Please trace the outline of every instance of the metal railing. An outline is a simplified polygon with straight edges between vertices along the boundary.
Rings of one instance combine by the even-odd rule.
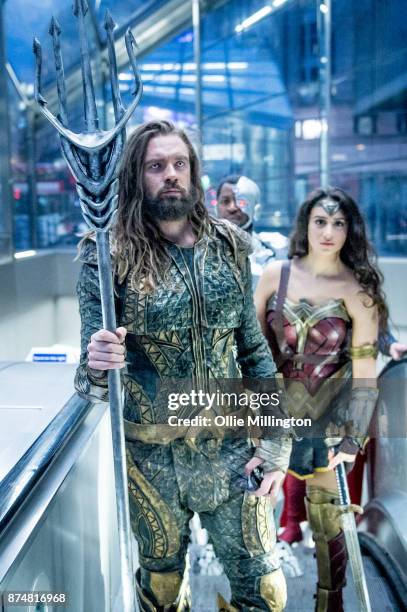
[[[51,422],[0,483],[0,536],[11,521],[20,507],[53,460],[61,451],[92,409],[93,404],[75,394],[68,401]]]

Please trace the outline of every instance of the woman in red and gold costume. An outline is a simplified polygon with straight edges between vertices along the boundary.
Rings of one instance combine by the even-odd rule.
[[[286,380],[288,412],[298,418],[311,417],[315,423],[330,422],[332,407],[343,416],[342,425],[353,420],[359,433],[365,434],[377,399],[376,378],[377,341],[380,328],[385,329],[387,324],[387,309],[382,290],[382,278],[374,262],[374,253],[367,239],[364,222],[356,203],[340,188],[316,189],[300,207],[290,245],[289,260],[272,262],[264,271],[256,290],[255,299],[258,317],[271,348],[278,368]],[[342,589],[345,583],[346,554],[338,503],[338,495],[334,467],[344,460],[351,467],[361,446],[361,438],[353,437],[345,424],[340,430],[341,438],[307,437],[294,441],[289,473],[307,482],[306,503],[308,519],[315,540],[318,570],[317,611],[339,612],[343,610]],[[343,400],[346,385],[352,386],[344,409]],[[336,442],[335,453],[329,448]]]

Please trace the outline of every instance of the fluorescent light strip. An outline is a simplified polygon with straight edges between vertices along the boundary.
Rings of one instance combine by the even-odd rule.
[[[204,75],[202,78],[203,82],[219,82],[217,83],[223,82],[225,81],[225,77],[222,75]]]
[[[246,19],[240,24],[235,27],[235,31],[238,33],[248,28],[262,19],[268,15],[272,12],[272,6],[264,6],[264,7]]]
[[[180,95],[194,95],[195,91],[195,90],[191,88],[181,87],[179,90]]]
[[[17,252],[14,254],[14,258],[17,259],[21,259],[31,257],[36,255],[37,251],[35,250],[27,250],[25,251]]]
[[[196,71],[196,64],[193,62],[187,62],[183,64],[178,63],[168,64],[145,64],[140,67],[143,74],[143,79],[146,75],[144,74],[149,71],[153,72],[172,71],[176,72],[181,71]],[[247,62],[232,62],[207,62],[202,64],[202,70],[223,70],[227,68],[230,70],[245,70],[249,67]],[[122,71],[119,75],[119,81],[133,80],[133,75]]]
[[[246,19],[235,27],[235,31],[238,33],[243,31],[247,29],[265,17],[271,14],[273,10],[278,8],[282,6],[287,0],[274,0],[271,5],[267,5]]]
[[[248,63],[246,62],[228,62],[227,64],[227,68],[233,70],[246,70],[248,67]]]

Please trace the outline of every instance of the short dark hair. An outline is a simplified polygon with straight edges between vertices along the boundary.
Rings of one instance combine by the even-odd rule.
[[[237,184],[242,175],[235,174],[233,175],[229,175],[221,179],[221,180],[217,188],[216,195],[217,198],[219,198],[220,192],[224,184],[228,183],[231,184]]]

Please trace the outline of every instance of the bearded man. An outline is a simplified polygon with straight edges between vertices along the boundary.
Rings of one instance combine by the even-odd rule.
[[[112,256],[115,282],[118,328],[115,334],[102,329],[95,243],[89,238],[82,242],[80,258],[83,263],[78,287],[82,324],[82,351],[75,386],[81,395],[94,400],[107,400],[107,369],[122,368],[125,393],[124,409],[131,522],[139,547],[138,595],[142,610],[175,610],[184,570],[189,531],[188,523],[194,512],[199,513],[202,525],[206,528],[231,584],[232,602],[219,601],[223,610],[283,610],[286,598],[285,581],[273,550],[275,535],[272,507],[288,464],[290,441],[286,438],[261,441],[256,448],[245,439],[206,439],[195,434],[191,440],[181,436],[182,428],[168,427],[168,407],[162,389],[175,381],[191,381],[195,387],[203,388],[213,380],[225,379],[236,371],[250,379],[273,377],[275,366],[256,319],[252,298],[248,240],[246,234],[228,222],[210,219],[205,207],[197,156],[186,134],[165,121],[147,123],[137,128],[129,139],[120,172],[119,205],[112,240]],[[237,477],[245,472],[248,476],[261,464],[264,476],[260,486],[252,495],[237,485]],[[193,406],[184,404],[178,415],[193,415]]]

